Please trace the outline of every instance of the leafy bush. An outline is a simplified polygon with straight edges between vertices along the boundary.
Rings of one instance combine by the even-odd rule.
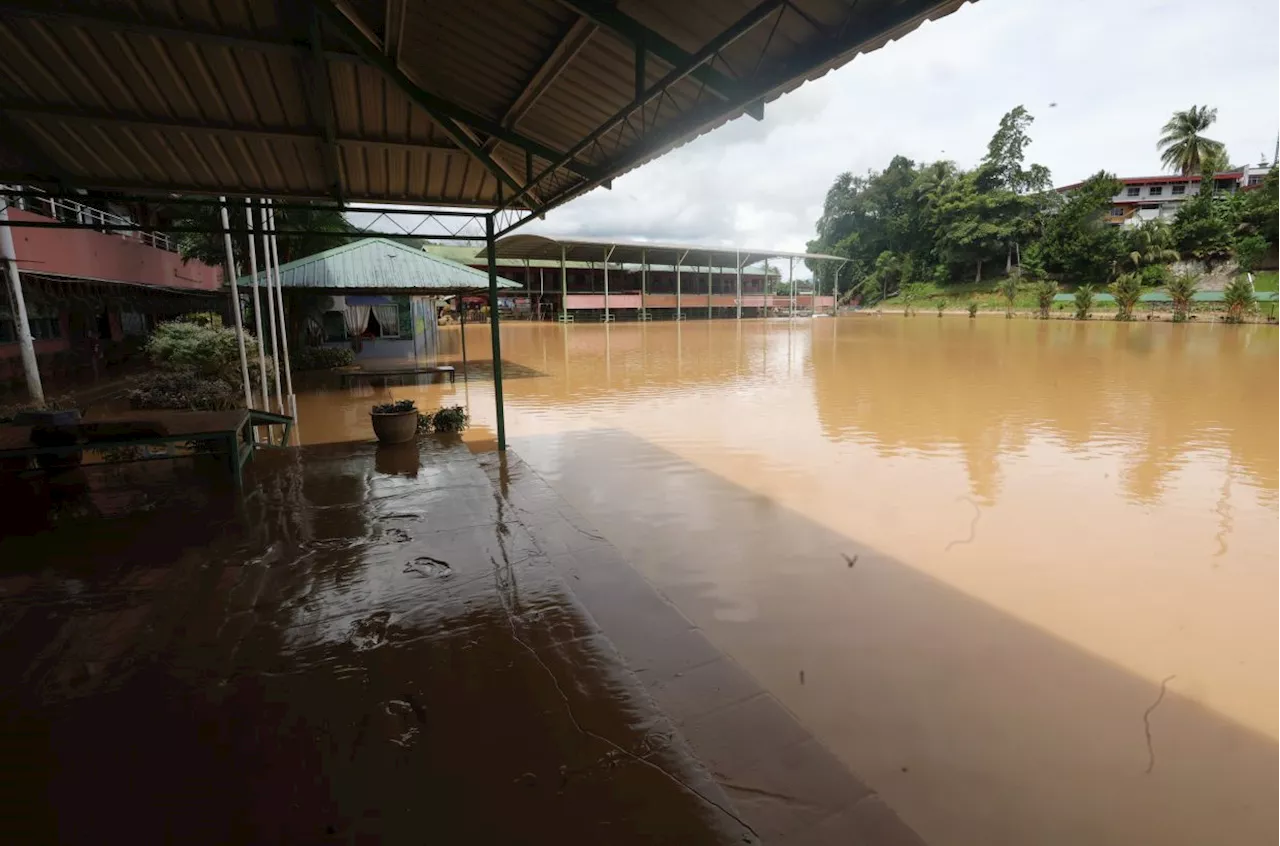
[[[1227,322],[1238,323],[1243,321],[1243,315],[1253,307],[1255,300],[1254,292],[1251,283],[1245,277],[1238,277],[1230,282],[1224,290],[1224,300],[1227,310]]]
[[[1075,313],[1075,319],[1080,320],[1088,320],[1092,306],[1095,290],[1092,285],[1081,285],[1076,291],[1074,295]]]
[[[244,401],[238,378],[234,384],[222,379],[205,377],[191,371],[153,372],[141,377],[127,393],[131,408],[137,409],[222,410],[239,407]]]
[[[1142,291],[1142,285],[1140,275],[1133,273],[1126,273],[1119,276],[1110,287],[1110,291],[1115,299],[1118,309],[1115,320],[1126,321],[1132,320],[1133,309],[1140,299]]]
[[[947,305],[948,304],[946,299],[939,299],[936,304],[937,315],[940,319],[943,315]]]
[[[1235,244],[1235,254],[1240,270],[1245,271],[1255,270],[1259,260],[1267,250],[1267,242],[1263,237],[1256,235],[1248,235],[1237,240]]]
[[[1142,267],[1139,273],[1141,285],[1148,288],[1155,287],[1162,287],[1168,284],[1171,277],[1171,272],[1168,266],[1163,264],[1150,264]]]
[[[904,307],[904,314],[909,315],[913,312],[914,303],[924,297],[927,293],[929,289],[929,285],[922,283],[910,283],[902,286],[900,293],[900,297]]]
[[[414,400],[410,399],[406,399],[387,403],[384,403],[373,406],[372,413],[377,414],[396,414],[416,411],[416,405]]]
[[[1006,301],[1006,318],[1012,318],[1013,314],[1014,303],[1018,293],[1018,279],[1016,275],[1010,275],[1003,278],[997,283],[996,290]]]
[[[1042,280],[1036,284],[1034,291],[1041,319],[1048,319],[1049,311],[1053,304],[1054,298],[1058,291],[1058,287],[1057,283],[1051,280]]]
[[[979,304],[975,301],[970,301],[967,306],[968,314],[971,319],[977,316],[979,309]]]
[[[458,433],[463,431],[469,423],[469,416],[462,406],[443,407],[432,415],[431,421],[434,431],[442,433]]]
[[[1173,322],[1184,322],[1187,318],[1192,298],[1196,292],[1199,279],[1198,275],[1183,272],[1175,275],[1168,284],[1167,291],[1173,302]]]
[[[293,352],[291,356],[292,367],[296,371],[327,369],[348,366],[354,363],[355,357],[353,351],[348,347],[304,347]]]

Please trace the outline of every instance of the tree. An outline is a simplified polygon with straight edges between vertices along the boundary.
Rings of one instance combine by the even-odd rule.
[[[1206,174],[1202,167],[1207,157],[1220,155],[1224,150],[1224,144],[1203,135],[1216,120],[1218,110],[1205,106],[1193,106],[1189,110],[1175,112],[1163,128],[1157,147],[1161,152],[1162,161],[1167,169],[1179,172],[1183,175],[1200,174],[1212,176],[1212,171]]]
[[[1103,218],[1112,203],[1112,199],[1123,187],[1110,173],[1099,172],[1074,189],[1058,209],[1045,217],[1043,236],[1035,247],[1033,256],[1047,271],[1061,274],[1070,282],[1081,284],[1105,284],[1110,280],[1116,267],[1127,255],[1125,238],[1119,227],[1107,223]]]
[[[1144,266],[1163,264],[1177,261],[1180,257],[1174,246],[1173,234],[1168,224],[1161,220],[1157,219],[1145,222],[1129,230],[1128,235],[1130,251],[1128,255],[1129,260],[1135,270]]]
[[[1190,309],[1190,305],[1198,286],[1198,276],[1192,273],[1186,272],[1176,274],[1167,286],[1167,291],[1173,302],[1173,322],[1184,322]]]
[[[1180,202],[1171,230],[1172,237],[1181,254],[1209,261],[1225,258],[1230,254],[1232,246],[1231,234],[1235,227],[1232,221],[1233,204],[1230,198],[1223,196],[1216,197],[1209,193],[1203,192]]]
[[[1238,323],[1243,322],[1243,315],[1253,307],[1255,300],[1254,292],[1251,283],[1244,277],[1237,277],[1228,284],[1223,292],[1227,313],[1227,322]]]
[[[1048,319],[1050,309],[1058,292],[1058,287],[1057,283],[1051,280],[1042,280],[1037,282],[1034,291],[1041,319]]]
[[[1276,247],[1278,239],[1277,229],[1280,224],[1280,171],[1273,165],[1261,185],[1242,192],[1236,198],[1238,205],[1238,220],[1237,229],[1239,235],[1256,235],[1262,237],[1270,247]]]
[[[1016,275],[1010,275],[1001,279],[997,286],[997,291],[1006,301],[1006,319],[1013,318],[1013,313],[1014,303],[1018,293],[1018,279]]]
[[[340,211],[321,209],[276,209],[277,247],[281,264],[347,243],[358,233]],[[225,263],[225,241],[221,232],[182,233],[177,239],[179,250],[184,260],[198,260],[210,265],[219,266]],[[222,228],[220,212],[215,205],[184,207],[186,218],[175,222],[181,226],[213,230]],[[250,259],[244,234],[236,234],[232,237],[234,258],[241,274],[248,272]],[[228,203],[231,228],[243,227],[245,223],[245,208],[243,203]],[[265,265],[260,234],[254,243],[259,270]],[[285,234],[291,230],[303,230],[317,234]],[[255,227],[259,226],[259,215],[254,214]]]
[[[1264,238],[1258,235],[1247,235],[1236,240],[1235,247],[1235,254],[1240,270],[1245,271],[1255,270],[1259,261],[1267,249],[1267,244]]]
[[[1136,273],[1126,273],[1119,276],[1109,288],[1118,306],[1116,320],[1123,321],[1131,321],[1133,309],[1140,299],[1142,291],[1141,279]]]
[[[1085,320],[1089,319],[1090,311],[1092,306],[1095,290],[1093,286],[1088,284],[1078,287],[1074,294],[1075,316],[1076,320]]]

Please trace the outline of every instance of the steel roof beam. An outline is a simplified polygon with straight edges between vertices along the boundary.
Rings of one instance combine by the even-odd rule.
[[[656,83],[586,136],[565,155],[566,160],[584,152],[610,131],[624,122],[634,113],[677,82],[691,74],[717,53],[749,32],[768,18],[782,5],[782,0],[765,0],[725,30],[682,64],[677,66]],[[525,189],[533,188],[558,168],[562,161],[553,160],[550,166],[535,178]],[[588,183],[592,188],[611,181],[614,170],[604,176]],[[522,192],[510,200],[514,203],[523,196]],[[718,112],[723,108],[718,101],[715,105]],[[748,102],[758,99],[756,95],[747,98]]]
[[[316,0],[316,4],[330,24],[339,32],[365,62],[379,70],[398,88],[434,119],[443,118],[465,125],[479,132],[550,161],[564,161],[564,154],[539,142],[503,127],[501,123],[469,110],[423,89],[402,70],[383,55],[381,46],[365,38],[358,27],[327,0]],[[561,166],[584,178],[603,178],[593,167],[575,162],[571,157]],[[470,152],[474,144],[454,138],[455,142]],[[488,154],[477,146],[474,153],[490,161]],[[514,191],[521,191],[523,186],[511,185]],[[510,179],[504,173],[503,180]]]
[[[735,98],[725,103],[711,103],[691,109],[653,133],[649,138],[627,150],[623,156],[602,167],[611,176],[658,154],[701,128],[738,110],[745,110],[759,105],[790,82],[829,64],[874,42],[892,39],[897,31],[910,29],[923,18],[939,10],[940,4],[935,0],[903,0],[872,15],[859,15],[855,6],[838,35],[825,40],[754,77],[740,89]],[[548,203],[533,210],[532,216],[538,216],[604,183],[605,177],[577,185],[550,199]],[[522,221],[498,234],[504,234],[521,225]],[[613,124],[622,120],[616,115]],[[634,110],[628,106],[627,114]]]
[[[611,31],[662,60],[675,69],[689,64],[692,55],[658,33],[619,11],[613,5],[595,0],[558,0],[565,6]],[[687,74],[707,87],[708,91],[725,100],[732,98],[740,82],[703,63],[711,61],[710,56]]]
[[[597,26],[588,19],[579,17],[570,27],[547,58],[529,79],[518,96],[514,99],[501,120],[503,126],[513,128],[549,88],[586,44],[597,30]]]
[[[290,129],[239,125],[214,125],[155,117],[124,118],[112,113],[88,111],[80,108],[52,107],[0,101],[0,111],[11,118],[48,118],[77,123],[107,125],[141,129],[163,129],[228,137],[251,137],[273,140],[315,143],[320,140],[317,134]],[[433,153],[464,154],[463,149],[376,138],[334,135],[336,143],[367,146],[396,151],[421,151]]]
[[[342,177],[341,158],[337,138],[335,117],[327,62],[323,54],[321,23],[318,12],[313,11],[309,17],[311,60],[312,75],[307,85],[313,104],[313,113],[320,119],[323,139],[323,162],[334,197],[340,205],[344,203],[344,182]]]

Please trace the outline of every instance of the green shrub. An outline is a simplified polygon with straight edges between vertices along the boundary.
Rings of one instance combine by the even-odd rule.
[[[1163,264],[1151,264],[1142,267],[1139,273],[1142,287],[1162,287],[1168,284],[1171,277],[1171,272],[1168,266]]]
[[[1180,273],[1175,275],[1168,284],[1167,291],[1172,300],[1174,322],[1182,322],[1186,321],[1192,299],[1197,290],[1199,278],[1195,273]]]
[[[1078,287],[1074,295],[1075,313],[1075,319],[1080,320],[1088,320],[1092,306],[1095,290],[1092,285],[1083,285]]]
[[[304,347],[294,351],[291,355],[292,368],[296,371],[330,369],[347,366],[354,364],[355,356],[350,347]]]
[[[1053,304],[1054,298],[1058,291],[1058,287],[1057,283],[1051,280],[1043,280],[1036,283],[1034,290],[1041,319],[1048,319],[1049,311]]]
[[[127,393],[130,406],[135,409],[218,410],[236,408],[243,404],[243,395],[238,378],[234,384],[222,379],[205,377],[191,371],[152,372],[140,378]]]
[[[1132,313],[1142,294],[1142,282],[1140,276],[1134,273],[1126,273],[1119,276],[1110,286],[1110,290],[1119,308],[1115,319],[1119,321],[1127,321],[1132,320]]]
[[[947,305],[948,304],[946,299],[941,299],[936,302],[937,315],[940,319],[943,315]]]
[[[1238,239],[1235,244],[1235,254],[1240,271],[1250,271],[1254,270],[1267,249],[1267,242],[1263,237],[1256,235],[1248,235]]]
[[[1234,323],[1243,322],[1244,314],[1253,308],[1255,301],[1254,291],[1250,282],[1244,277],[1237,277],[1228,284],[1224,291],[1224,300],[1227,310],[1227,321]]]
[[[414,400],[410,399],[404,399],[402,400],[379,404],[373,406],[372,411],[375,414],[395,414],[416,411],[416,405]]]
[[[462,406],[443,407],[432,415],[431,423],[435,432],[446,433],[455,433],[462,432],[467,426],[469,422],[469,416]]]
[[[1006,318],[1012,318],[1014,305],[1018,292],[1018,277],[1015,275],[1010,275],[1003,278],[997,283],[996,290],[1006,301]]]
[[[979,304],[975,301],[970,301],[967,306],[968,315],[971,319],[977,316],[979,309]]]

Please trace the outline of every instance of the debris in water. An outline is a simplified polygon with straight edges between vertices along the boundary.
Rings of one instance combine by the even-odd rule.
[[[953,540],[947,544],[945,551],[950,551],[951,548],[956,545],[972,543],[976,536],[976,527],[981,516],[981,508],[969,496],[961,496],[956,499],[957,502],[962,500],[968,501],[974,510],[974,515],[970,527],[969,537],[962,540]]]
[[[522,784],[527,787],[532,787],[537,785],[538,781],[537,775],[532,772],[526,772],[512,781],[516,783]]]
[[[848,568],[853,568],[857,562],[860,554],[854,554],[851,558],[849,555],[842,553],[842,555],[846,561]]]
[[[1150,722],[1150,716],[1161,703],[1165,695],[1168,683],[1177,677],[1175,675],[1170,675],[1161,681],[1159,694],[1156,699],[1146,710],[1143,715],[1144,729],[1149,761],[1144,774],[1150,774],[1154,768],[1155,760]]]
[[[352,623],[348,636],[348,641],[358,650],[365,650],[375,648],[385,642],[388,625],[390,618],[390,612],[381,611]]]
[[[805,683],[805,674],[803,670],[799,670],[799,683],[804,686]]]
[[[447,562],[428,556],[420,556],[405,565],[403,572],[428,577],[446,578],[452,574],[452,568]]]

